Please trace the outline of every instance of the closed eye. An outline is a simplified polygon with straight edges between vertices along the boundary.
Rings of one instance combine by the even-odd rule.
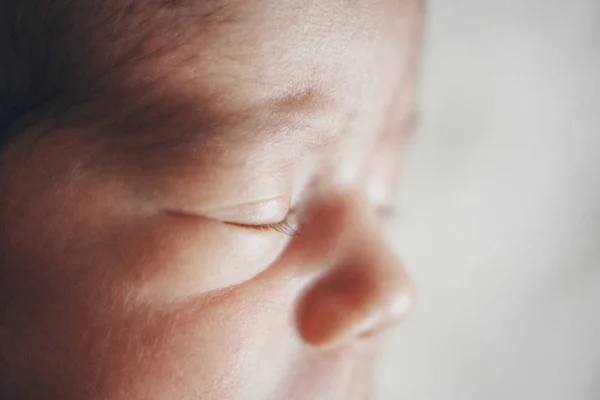
[[[384,205],[376,208],[376,212],[382,219],[387,220],[391,220],[397,217],[397,209],[395,205]]]
[[[298,235],[298,229],[297,225],[293,223],[289,215],[285,219],[279,222],[275,223],[258,225],[254,225],[237,223],[227,222],[227,224],[247,229],[262,231],[275,231],[283,234],[289,236],[293,237]]]

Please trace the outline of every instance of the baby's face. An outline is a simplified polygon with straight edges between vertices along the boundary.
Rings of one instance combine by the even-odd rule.
[[[47,132],[32,127],[5,146],[0,173],[3,194],[0,204],[1,241],[0,352],[2,398],[81,400],[183,400],[368,399],[371,374],[380,334],[405,313],[411,301],[411,283],[385,243],[384,234],[397,189],[402,150],[415,113],[413,101],[422,10],[419,0],[266,0],[232,2],[217,11],[216,23],[196,24],[209,3],[173,7],[169,12],[178,23],[155,37],[147,36],[141,46],[148,55],[121,67],[98,94],[103,110],[110,109],[116,124],[65,123],[65,128]]]

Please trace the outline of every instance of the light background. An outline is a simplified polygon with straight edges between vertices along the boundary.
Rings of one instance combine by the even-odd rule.
[[[392,334],[379,374],[379,400],[600,400],[600,0],[430,0],[423,81],[423,127],[413,144],[407,166],[402,205],[403,214],[398,239],[399,249],[418,286],[419,296],[412,318]]]

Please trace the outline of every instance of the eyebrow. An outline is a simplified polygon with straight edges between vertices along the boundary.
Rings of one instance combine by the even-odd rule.
[[[315,87],[308,87],[303,89],[272,95],[264,100],[253,102],[249,100],[248,105],[237,109],[225,106],[229,102],[223,97],[224,89],[218,93],[199,95],[195,98],[190,98],[175,92],[147,99],[132,109],[118,121],[113,122],[111,131],[115,132],[118,142],[129,142],[128,148],[135,151],[165,150],[186,147],[191,151],[206,147],[206,144],[227,144],[242,141],[248,138],[272,138],[277,141],[288,139],[295,140],[302,140],[304,145],[309,148],[326,145],[340,138],[348,121],[351,117],[332,94]]]

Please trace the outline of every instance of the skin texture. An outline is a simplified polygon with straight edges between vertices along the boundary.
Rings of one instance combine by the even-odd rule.
[[[404,316],[412,301],[412,284],[384,239],[398,185],[401,154],[413,121],[416,72],[419,56],[422,7],[419,1],[383,0],[268,0],[227,2],[210,23],[203,23],[207,5],[173,3],[156,18],[151,28],[137,33],[137,56],[102,73],[82,68],[71,75],[75,83],[89,72],[93,100],[56,109],[51,120],[42,118],[6,143],[1,159],[0,246],[0,387],[3,399],[117,400],[202,399],[349,399],[363,400],[370,397],[372,367],[382,333]],[[92,58],[130,42],[116,44],[99,33]],[[121,17],[118,26],[135,27],[135,12]]]

